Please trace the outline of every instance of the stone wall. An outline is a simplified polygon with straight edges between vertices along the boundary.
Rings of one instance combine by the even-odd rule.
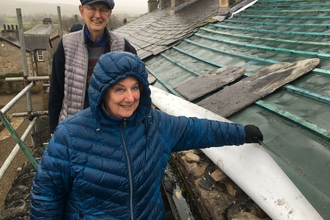
[[[55,36],[57,37],[51,38],[51,48],[50,52],[51,50],[51,54],[50,56],[51,60],[50,60],[52,63],[52,57],[55,52],[55,50],[56,50],[59,43],[61,39],[59,36],[59,34],[57,35]],[[67,34],[66,32],[63,33]],[[59,32],[58,30],[57,32]]]
[[[23,67],[22,56],[20,48],[14,45],[0,39],[0,61],[1,59],[0,66],[0,75],[3,75],[7,73],[18,73],[23,72]],[[28,71],[31,75],[33,71],[32,66],[31,57],[30,53],[26,53],[28,66]]]
[[[35,175],[35,170],[30,162],[26,161],[23,163],[22,161],[22,169],[17,177],[13,183],[11,188],[6,197],[4,203],[4,210],[0,211],[0,220],[29,220],[30,218],[29,214],[30,204],[30,191],[32,184],[33,179]],[[35,144],[35,146],[31,152],[35,159],[39,162],[44,149],[43,143],[49,142],[49,135],[48,131],[49,127],[48,122],[48,117],[41,117],[36,120],[35,132],[32,136]]]
[[[36,70],[35,75],[40,76],[45,76],[50,75],[51,70],[49,70],[48,63],[48,59],[49,59],[47,51],[43,51],[43,55],[44,59],[43,61],[38,61],[37,58],[37,51],[34,51],[34,58],[36,62],[35,61],[35,66]]]
[[[148,3],[148,12],[152,12],[158,9],[158,0],[149,0]]]
[[[243,1],[244,0],[219,0],[219,7],[222,8],[230,8]]]
[[[9,73],[18,73],[23,72],[23,64],[22,53],[20,47],[14,45],[4,40],[0,39],[0,76]],[[56,49],[60,39],[59,37],[52,40],[52,47],[49,51],[51,52],[50,57],[47,50],[43,50],[43,54],[44,60],[42,61],[38,61],[37,56],[37,50],[30,52],[26,52],[26,56],[28,68],[28,74],[31,76],[45,76],[50,74],[51,70],[52,55]]]
[[[158,2],[159,9],[162,9],[166,7],[170,6],[172,11],[175,12],[197,1],[202,1],[200,0],[158,0],[150,0],[148,1],[149,5],[149,12],[150,12],[156,9],[153,5],[153,8],[155,9],[151,10],[150,8],[152,5],[153,4],[157,4]],[[229,8],[234,6],[239,3],[243,1],[244,0],[219,0],[219,8]]]
[[[168,7],[170,7],[171,3],[171,0],[159,0],[159,8],[162,9]]]
[[[162,9],[167,7],[171,7],[171,9],[174,13],[175,12],[199,0],[149,0],[148,3],[150,8],[151,4],[149,3],[152,3],[157,2],[159,9]],[[149,11],[150,13],[150,10]]]
[[[182,4],[192,1],[193,0],[172,0],[172,8],[173,6],[176,7]]]

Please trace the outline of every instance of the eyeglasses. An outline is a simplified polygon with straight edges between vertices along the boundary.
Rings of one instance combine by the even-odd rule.
[[[105,7],[99,8],[87,5],[85,5],[84,8],[86,8],[89,14],[94,15],[98,10],[100,14],[106,16],[107,14],[108,16],[111,10],[110,9]]]

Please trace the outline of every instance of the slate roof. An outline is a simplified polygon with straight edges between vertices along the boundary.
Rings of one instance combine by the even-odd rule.
[[[29,30],[24,32],[24,35],[48,35],[48,36],[54,33],[59,27],[59,25],[57,24],[38,24],[33,27],[33,28]]]
[[[49,36],[34,36],[30,35],[28,36],[24,36],[25,42],[25,46],[27,51],[41,50],[45,50],[50,48],[50,42]],[[2,39],[18,47],[20,47],[20,41],[11,37],[0,37],[0,39]]]
[[[50,48],[51,47],[50,42],[50,35],[52,34],[58,29],[59,25],[55,24],[38,24],[33,27],[33,28],[29,30],[24,32],[25,46],[27,51],[40,50],[45,50]],[[18,39],[15,39],[11,37],[1,37],[0,35],[0,38],[18,47],[20,47],[20,43]]]
[[[12,44],[18,47],[19,47],[20,43],[19,45],[19,40],[15,39],[10,36],[6,36],[8,37],[0,37],[0,39]]]
[[[45,36],[41,35],[42,36],[35,35],[37,36],[28,35],[26,35],[24,36],[26,48],[32,51],[35,50],[45,50],[50,48],[50,41],[49,36]]]
[[[156,55],[170,48],[179,42],[182,38],[191,36],[196,28],[201,25],[211,16],[217,15],[218,11],[218,7],[215,7],[218,1],[214,0],[209,1],[198,1],[192,5],[194,7],[187,7],[181,10],[180,13],[174,13],[167,9],[162,10],[152,13],[148,13],[141,17],[118,29],[116,31],[129,40],[136,48],[139,56],[143,59],[153,55]],[[197,7],[199,10],[195,11]]]
[[[244,75],[230,85],[256,73],[266,67],[282,62],[292,62],[316,58],[320,59],[320,63],[311,71],[241,110],[228,116],[229,120],[244,124],[257,124],[265,135],[264,147],[287,174],[324,219],[330,219],[330,88],[330,21],[330,4],[323,0],[261,0],[253,2],[243,1],[247,8],[235,7],[230,10],[225,20],[212,23],[204,22],[212,17],[218,15],[218,0],[200,0],[172,15],[169,8],[146,14],[115,31],[125,36],[138,50],[139,56],[144,59],[148,72],[158,78],[154,85],[177,95],[182,96],[176,89],[185,82],[223,67],[240,67],[245,69]],[[204,101],[225,89],[220,88],[192,101],[198,104],[203,103],[207,109],[217,110],[217,101]],[[196,90],[201,89],[196,84]],[[233,94],[230,98],[235,99]]]
[[[48,49],[51,47],[50,42],[50,38],[53,33],[59,28],[59,24],[38,24],[33,27],[33,28],[29,30],[24,32],[25,41],[26,47],[30,49],[31,50],[44,49]]]

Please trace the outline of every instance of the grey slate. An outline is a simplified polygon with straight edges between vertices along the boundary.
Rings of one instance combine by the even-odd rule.
[[[230,86],[226,87],[222,90],[208,97],[197,103],[198,105],[224,117],[227,117],[250,105],[286,84],[298,78],[312,70],[318,65],[320,60],[317,58],[294,62],[294,63],[285,62],[287,63],[278,63],[265,68],[250,76],[245,78]]]
[[[205,20],[209,19],[209,18],[218,14],[218,8],[219,0],[209,0],[207,1],[198,1],[190,5],[171,15],[172,11],[168,8],[149,13],[143,16],[138,18],[122,27],[113,31],[122,35],[135,47],[140,58],[144,59],[152,55],[156,55],[170,48],[174,44],[181,41],[182,37],[187,37],[194,33],[194,30],[202,24],[205,25]],[[153,40],[149,41],[151,37]]]
[[[183,96],[186,100],[191,101],[195,100],[203,96],[224,86],[232,82],[240,77],[245,73],[245,69],[240,67],[228,67],[226,68],[220,68],[203,75],[197,77],[187,81],[181,84],[174,88],[178,92]]]

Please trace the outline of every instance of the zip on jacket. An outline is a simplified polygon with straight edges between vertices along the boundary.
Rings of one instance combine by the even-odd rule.
[[[133,202],[133,184],[131,168],[129,153],[127,147],[124,134],[124,129],[126,126],[126,119],[124,119],[122,124],[121,125],[121,134],[124,147],[127,161],[128,171],[129,176],[130,190],[130,204],[131,220],[134,220]]]

